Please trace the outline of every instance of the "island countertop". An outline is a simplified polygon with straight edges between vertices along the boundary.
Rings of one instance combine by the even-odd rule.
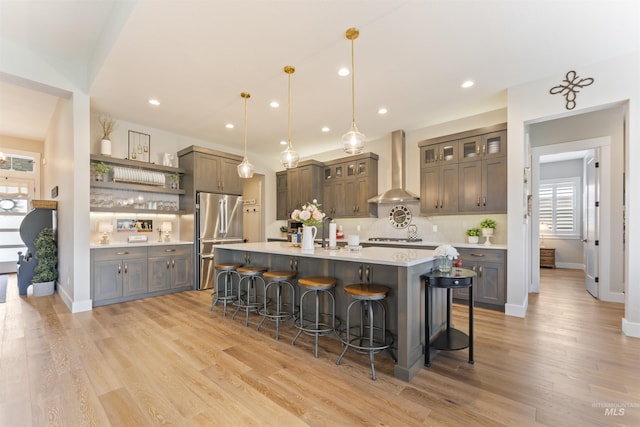
[[[334,250],[330,250],[316,247],[313,252],[309,251],[304,251],[288,242],[257,242],[255,243],[246,243],[217,245],[216,248],[231,250],[273,254],[308,257],[315,258],[338,261],[350,261],[402,267],[409,267],[421,264],[435,259],[433,250],[406,248],[372,247],[363,247],[357,252],[352,252],[348,248],[344,247]]]

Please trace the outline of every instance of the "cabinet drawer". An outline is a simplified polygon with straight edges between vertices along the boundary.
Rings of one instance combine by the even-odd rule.
[[[153,246],[148,248],[148,257],[171,256],[181,256],[190,254],[191,250],[191,245],[163,245],[161,246]]]
[[[464,248],[458,249],[460,255],[465,262],[472,262],[476,261],[480,262],[505,263],[505,251],[496,249],[486,249]]]
[[[147,258],[147,247],[136,247],[132,248],[126,247],[122,247],[119,248],[92,249],[93,255],[95,261],[112,260],[116,260],[130,258]]]

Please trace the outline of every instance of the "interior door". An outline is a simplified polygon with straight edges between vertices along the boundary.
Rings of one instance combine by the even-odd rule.
[[[599,236],[599,217],[598,213],[599,191],[599,185],[598,168],[596,167],[597,157],[592,153],[585,158],[586,162],[586,214],[584,232],[585,274],[585,286],[587,291],[594,297],[599,298],[599,285],[598,281],[599,267],[599,248],[598,244]]]

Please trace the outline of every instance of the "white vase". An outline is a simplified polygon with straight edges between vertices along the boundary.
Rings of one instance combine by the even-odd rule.
[[[110,156],[112,155],[111,148],[111,141],[108,139],[102,139],[101,142],[101,152],[100,150],[101,155],[106,156]]]
[[[483,236],[493,236],[494,232],[494,229],[492,228],[482,228],[482,232]]]
[[[314,241],[317,234],[317,226],[311,226],[303,225],[302,248],[303,251],[314,251]]]
[[[468,236],[468,242],[471,244],[477,244],[479,241],[479,236]]]

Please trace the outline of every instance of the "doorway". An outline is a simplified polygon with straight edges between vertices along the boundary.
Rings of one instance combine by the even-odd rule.
[[[573,247],[581,249],[586,277],[584,288],[597,298],[610,293],[611,237],[609,232],[598,236],[599,230],[610,230],[611,203],[609,191],[598,192],[598,188],[610,188],[611,163],[610,148],[611,142],[609,136],[575,141],[532,148],[532,166],[531,177],[533,197],[531,223],[531,275],[529,292],[540,292],[540,265],[538,255],[544,239],[551,235],[557,237],[565,232],[569,238],[555,241],[573,242]],[[582,214],[574,216],[573,232],[565,230],[555,224],[550,224],[545,218],[546,208],[539,195],[546,182],[543,178],[543,165],[547,162],[564,162],[560,169],[567,169],[567,160],[578,159],[582,167],[581,177],[584,181],[579,184],[581,200],[576,203]],[[593,167],[598,162],[598,173],[589,170],[589,166]],[[598,291],[601,283],[605,292]],[[599,207],[594,209],[595,201],[599,202]],[[554,233],[548,233],[546,229],[550,227]],[[559,182],[569,182],[566,178]],[[590,189],[589,180],[593,185]],[[605,279],[600,282],[599,277]],[[595,246],[597,240],[599,246]],[[564,218],[565,223],[569,220]]]

